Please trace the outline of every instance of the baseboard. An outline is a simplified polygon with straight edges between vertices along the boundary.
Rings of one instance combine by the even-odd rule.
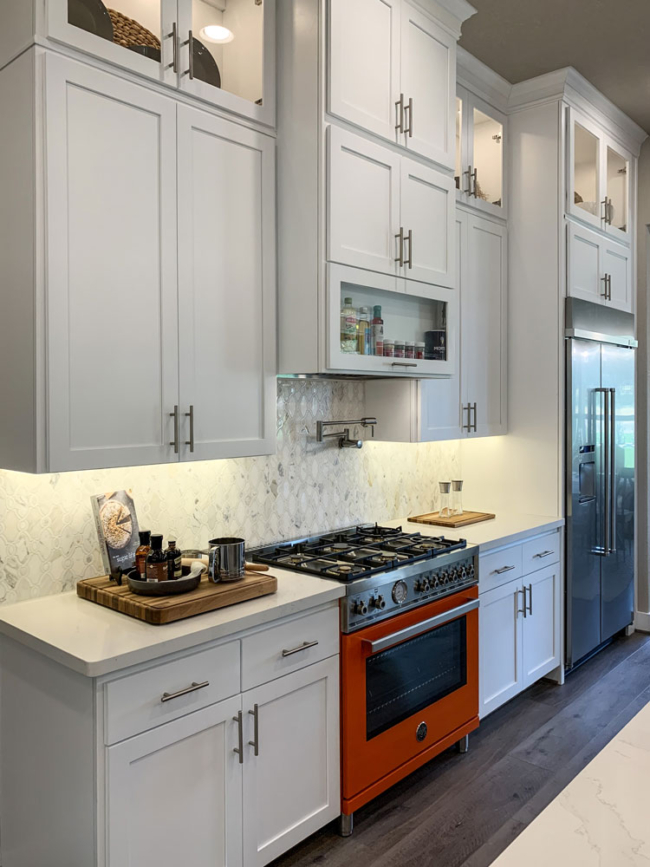
[[[636,630],[647,633],[650,633],[650,612],[643,612],[637,611],[635,615],[634,624]]]

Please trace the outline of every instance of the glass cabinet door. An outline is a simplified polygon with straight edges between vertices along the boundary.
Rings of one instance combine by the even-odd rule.
[[[462,182],[464,169],[463,162],[465,156],[464,135],[464,128],[465,122],[464,113],[465,102],[463,94],[459,92],[456,99],[456,111],[455,118],[456,130],[455,153],[455,181],[457,190],[462,190],[463,186]]]
[[[629,217],[629,192],[630,158],[622,153],[611,142],[605,142],[606,151],[605,168],[606,173],[605,190],[604,218],[607,230],[613,229],[616,234],[628,235]]]
[[[592,218],[589,222],[600,222],[601,205],[600,186],[600,140],[596,135],[576,120],[573,129],[573,204],[582,214]]]
[[[64,42],[108,61],[131,69],[139,73],[174,86],[177,80],[174,69],[175,45],[173,24],[176,19],[176,0],[111,0],[105,4],[100,0],[48,0],[48,35],[53,39]]]
[[[180,0],[180,45],[181,87],[202,98],[270,125],[274,124],[274,0]]]
[[[503,208],[503,180],[504,124],[475,105],[472,110],[472,132],[473,167],[472,194],[476,199],[498,208]]]

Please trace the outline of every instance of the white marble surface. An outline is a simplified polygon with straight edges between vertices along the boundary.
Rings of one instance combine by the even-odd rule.
[[[481,554],[508,544],[512,544],[542,533],[554,530],[564,525],[564,519],[557,517],[520,514],[505,514],[501,513],[494,519],[460,528],[456,530],[437,526],[412,523],[407,518],[403,518],[384,522],[386,526],[400,526],[411,531],[433,536],[444,535],[450,538],[466,538],[469,544],[479,545]]]
[[[0,607],[0,634],[6,635],[86,676],[99,676],[217,639],[337,600],[345,593],[344,585],[275,568],[271,571],[278,579],[278,590],[275,594],[244,602],[216,611],[161,626],[153,626],[77,597],[74,592]]]
[[[649,781],[650,777],[650,704],[630,722],[505,851],[494,863],[493,867],[587,867],[621,867],[650,865]]]

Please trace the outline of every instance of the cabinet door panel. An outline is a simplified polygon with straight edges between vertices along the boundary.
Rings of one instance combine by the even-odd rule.
[[[568,284],[567,289],[570,296],[598,303],[605,303],[604,292],[604,269],[601,261],[603,239],[595,233],[571,223],[567,226],[568,238],[567,264],[568,272]]]
[[[603,271],[611,277],[611,293],[610,306],[628,312],[633,312],[633,298],[631,272],[631,249],[624,246],[605,241],[601,250]]]
[[[401,174],[401,222],[406,234],[412,231],[412,242],[406,245],[406,253],[412,265],[404,267],[403,274],[408,278],[451,288],[456,286],[455,247],[455,184],[452,178],[407,159],[402,159]]]
[[[247,745],[244,772],[244,856],[247,867],[262,867],[338,815],[340,811],[339,684],[339,659],[338,655],[243,694],[244,714],[247,724],[244,742],[254,741],[254,719],[251,712],[257,707],[259,755],[255,756],[252,745]]]
[[[456,42],[453,37],[413,6],[403,0],[402,5],[401,38],[401,90],[404,94],[406,103],[413,99],[413,108],[406,116],[406,122],[412,130],[412,134],[405,134],[402,139],[405,146],[452,170],[455,163],[455,131],[454,120],[456,89]]]
[[[560,568],[558,563],[548,568],[524,577],[523,583],[526,590],[528,613],[523,622],[523,632],[524,688],[532,684],[555,668],[560,664]]]
[[[464,373],[465,392],[468,402],[477,407],[472,417],[474,435],[486,436],[504,433],[506,428],[507,298],[507,259],[506,242],[507,232],[505,227],[479,217],[468,217],[467,266],[467,281],[462,294],[462,352],[461,367]]]
[[[106,822],[108,833],[107,867],[207,867],[239,867],[242,862],[242,767],[234,750],[238,743],[237,723],[233,719],[241,708],[241,697],[237,696],[128,740],[107,749],[108,811]]]
[[[182,412],[194,406],[194,452],[185,444],[182,459],[195,460],[246,456],[272,453],[275,443],[275,264],[274,199],[275,193],[274,144],[270,138],[205,113],[181,106],[179,112],[179,249]],[[187,419],[181,440],[186,444],[191,438]]]
[[[399,230],[400,158],[389,150],[335,127],[329,127],[328,260],[388,274],[396,274],[397,242],[395,236]]]
[[[172,101],[112,76],[50,54],[46,59],[47,169],[47,298],[49,417],[49,471],[150,464],[178,460],[172,447],[173,427],[169,414],[178,400],[177,274],[175,105]]]
[[[331,113],[390,140],[396,141],[396,103],[399,99],[399,35],[400,21],[399,6],[396,0],[331,0],[329,7],[330,20],[328,52],[329,73],[328,108]]]
[[[604,177],[603,156],[603,133],[599,126],[570,107],[567,121],[569,153],[567,168],[568,173],[567,194],[567,212],[584,222],[598,228],[605,228],[603,199],[605,194],[603,182]]]
[[[480,715],[483,717],[516,695],[523,687],[522,636],[522,614],[518,612],[523,609],[523,595],[521,591],[521,578],[480,595],[479,623]]]

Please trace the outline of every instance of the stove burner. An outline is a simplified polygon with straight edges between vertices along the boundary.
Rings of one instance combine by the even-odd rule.
[[[331,565],[329,568],[325,569],[323,574],[343,579],[347,579],[357,577],[364,574],[365,570],[361,567],[350,564],[339,564],[335,565]]]
[[[314,547],[313,552],[320,556],[325,556],[332,555],[339,556],[348,552],[352,553],[351,546],[347,543],[334,543],[327,545]]]
[[[355,562],[364,561],[369,558],[376,556],[378,550],[371,548],[354,548],[338,555],[340,559]]]
[[[292,566],[299,566],[314,559],[302,554],[298,553],[296,554],[292,554],[288,556],[278,558],[277,563]]]
[[[370,536],[375,537],[381,540],[390,537],[400,535],[402,534],[402,528],[392,528],[382,527],[375,523],[374,527],[362,527],[364,526],[357,527],[356,533],[360,536]]]

